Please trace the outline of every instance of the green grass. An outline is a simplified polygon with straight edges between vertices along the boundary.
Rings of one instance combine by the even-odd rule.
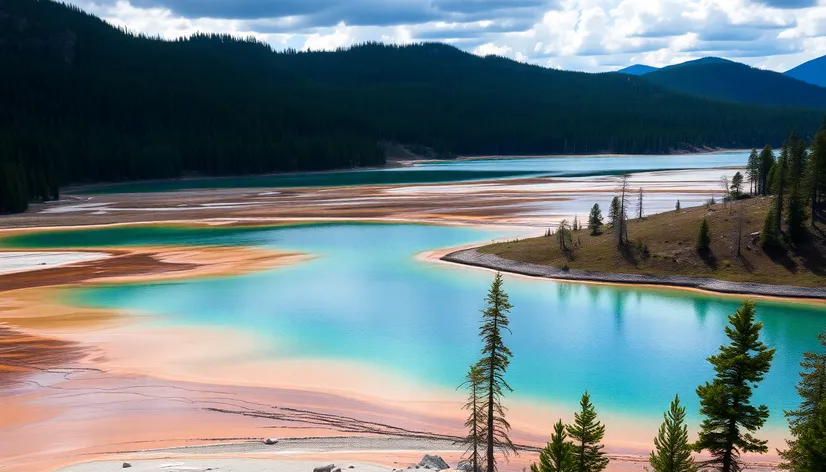
[[[480,252],[495,254],[506,259],[543,265],[601,272],[658,275],[676,275],[713,278],[728,281],[813,287],[826,286],[826,228],[809,228],[809,241],[767,254],[757,241],[752,241],[750,234],[761,230],[770,201],[767,197],[742,200],[728,205],[719,204],[692,208],[655,215],[643,220],[630,220],[628,232],[630,243],[626,248],[618,249],[612,231],[604,227],[604,233],[593,237],[586,228],[573,234],[573,241],[580,243],[569,258],[558,247],[555,237],[541,237],[512,242],[497,243],[481,248]],[[700,254],[695,247],[700,225],[704,217],[708,218],[712,240],[710,253]],[[742,246],[741,255],[737,255],[736,215],[740,210],[743,214]],[[646,256],[641,248],[644,243],[650,253]]]

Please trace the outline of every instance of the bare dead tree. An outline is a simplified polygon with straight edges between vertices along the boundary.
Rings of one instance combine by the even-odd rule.
[[[624,247],[628,240],[627,221],[627,217],[628,201],[627,197],[628,189],[628,175],[624,175],[620,177],[620,195],[618,220],[615,224],[618,231],[615,232],[618,247]]]
[[[638,219],[642,220],[644,216],[643,200],[644,196],[644,192],[642,187],[640,187],[638,194],[637,208],[638,212]]]
[[[723,200],[724,208],[728,208],[730,212],[730,207],[728,203],[729,202],[730,188],[729,180],[727,176],[723,175],[720,180],[720,184],[723,190]]]

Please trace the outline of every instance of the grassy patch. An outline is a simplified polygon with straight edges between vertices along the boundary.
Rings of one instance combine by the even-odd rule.
[[[738,201],[728,205],[718,204],[709,207],[703,206],[655,215],[643,220],[630,220],[628,234],[630,243],[622,249],[617,248],[611,229],[598,236],[591,236],[587,229],[575,232],[572,239],[580,244],[569,259],[559,249],[554,237],[542,237],[513,242],[498,243],[480,248],[481,252],[495,254],[505,259],[579,270],[656,275],[677,275],[712,278],[729,281],[814,287],[826,286],[826,229],[810,228],[810,241],[769,253],[765,252],[757,239],[752,239],[751,234],[761,231],[770,202],[769,198],[755,198]],[[710,250],[702,253],[697,251],[696,244],[700,226],[704,217],[708,219],[711,235]],[[737,256],[737,212],[742,210],[743,220],[741,255]]]

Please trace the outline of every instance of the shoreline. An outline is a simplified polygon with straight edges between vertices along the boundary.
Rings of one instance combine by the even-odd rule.
[[[581,154],[571,153],[525,155],[460,155],[451,159],[387,159],[385,165],[378,166],[341,168],[313,171],[299,171],[273,172],[261,174],[237,174],[216,176],[212,175],[194,175],[156,179],[150,179],[130,180],[118,182],[104,182],[65,186],[61,191],[69,196],[84,195],[83,190],[121,186],[125,184],[142,184],[226,179],[252,177],[273,177],[293,175],[319,175],[366,171],[380,171],[413,167],[420,163],[449,162],[480,160],[499,160],[573,157],[578,158],[609,157],[647,157],[670,156],[707,155],[720,153],[743,152],[751,152],[747,149],[721,149],[716,149],[696,151],[674,151],[663,154],[625,154],[608,152],[604,153],[587,153]]]
[[[441,261],[525,276],[535,278],[543,278],[562,282],[599,283],[617,286],[646,286],[650,287],[694,290],[717,295],[738,296],[752,296],[787,301],[796,301],[822,303],[826,302],[826,288],[814,288],[725,281],[707,278],[680,276],[661,276],[584,271],[574,269],[566,271],[559,268],[509,260],[492,254],[480,253],[477,247],[452,252],[440,257]]]
[[[123,387],[122,379],[129,379],[136,375],[155,381],[161,382],[161,385],[172,385],[171,382],[187,382],[192,385],[197,385],[201,388],[214,385],[221,385],[221,388],[232,389],[231,391],[241,392],[249,388],[264,388],[268,392],[274,392],[280,389],[289,389],[315,395],[326,394],[338,395],[336,398],[347,399],[351,401],[358,401],[387,409],[393,413],[388,419],[392,418],[393,422],[388,424],[398,424],[401,426],[407,426],[411,421],[415,424],[422,424],[425,431],[434,431],[447,432],[452,430],[451,425],[458,420],[453,417],[452,410],[450,415],[445,415],[443,402],[448,399],[444,398],[436,398],[423,402],[411,402],[411,398],[399,400],[396,395],[391,395],[392,401],[384,395],[379,395],[372,397],[367,397],[341,388],[343,381],[337,381],[332,384],[337,384],[339,388],[322,388],[317,384],[314,389],[305,379],[292,384],[284,384],[280,386],[270,385],[260,385],[240,384],[230,381],[223,384],[215,384],[214,379],[209,376],[201,377],[193,374],[193,372],[169,372],[168,376],[158,372],[154,372],[155,375],[146,376],[148,372],[142,368],[136,368],[137,366],[127,366],[108,365],[100,363],[99,353],[107,350],[103,349],[98,351],[98,354],[84,360],[81,364],[91,367],[103,368],[106,375],[113,375],[116,377],[103,381],[96,381],[96,387],[90,391],[105,389],[118,391],[118,395],[128,398],[127,389],[132,387]],[[629,444],[623,444],[617,441],[620,436],[627,437],[631,431],[634,431],[633,436],[641,439],[643,434],[647,433],[649,429],[653,431],[654,429],[652,425],[645,425],[650,427],[646,428],[639,424],[635,424],[632,422],[619,422],[624,425],[623,432],[615,431],[620,434],[616,437],[612,431],[611,448],[615,450],[611,455],[617,457],[617,464],[613,464],[609,471],[615,472],[638,471],[646,462],[647,456],[639,451],[639,447],[634,447]],[[101,347],[100,343],[126,348],[128,343],[121,342],[123,338],[116,325],[115,330],[109,331],[114,335],[108,338],[103,337],[108,329],[101,330],[99,324],[92,334],[87,333],[82,335],[77,332],[77,328],[69,330],[61,329],[62,333],[51,330],[43,330],[42,328],[32,327],[24,331],[31,332],[48,333],[48,336],[71,341],[83,345],[94,347],[96,344]],[[199,429],[197,433],[193,433],[186,437],[192,438],[219,437],[218,435],[223,433],[230,434],[221,425],[228,420],[220,419],[214,427]],[[239,411],[222,411],[217,413],[225,413],[221,416],[226,416],[235,417],[239,415],[260,415],[261,413],[248,411],[251,404],[245,402],[251,398],[245,395],[242,397],[234,397],[240,404],[235,408]],[[524,444],[523,440],[529,437],[532,440],[538,441],[545,438],[546,431],[521,430],[519,435],[520,437],[519,442]],[[534,419],[538,415],[543,417],[547,416],[549,425],[551,417],[556,417],[560,409],[556,406],[546,406],[547,411],[538,412],[535,408],[530,410]],[[320,408],[327,409],[332,408],[332,411],[351,416],[352,412],[346,404],[338,404],[343,400],[338,400],[334,406],[326,405]],[[307,370],[309,363],[297,363],[285,372],[291,372],[291,377]],[[273,365],[259,364],[261,365],[253,365],[248,372],[259,372],[263,371],[276,372],[278,371],[273,369]],[[456,247],[430,251],[432,256],[423,255],[422,257],[428,260],[437,260],[440,252],[455,251]],[[774,470],[775,462],[772,458],[766,458],[766,460],[757,462],[763,470]],[[513,413],[517,419],[524,417],[528,410],[517,402],[514,409]],[[260,434],[263,431],[265,435],[269,430],[257,430],[260,426],[254,426],[254,423],[243,423],[248,425],[244,430],[249,430],[252,435]],[[94,278],[84,281],[94,283],[119,283],[124,280],[113,280],[109,277],[102,279],[98,278]],[[271,430],[273,435],[277,435],[281,433],[292,434],[302,434],[299,426],[295,429]],[[339,456],[329,456],[323,460],[319,458],[319,463],[336,462],[342,459],[340,453],[335,453]],[[101,453],[95,452],[88,453],[95,461],[99,461],[106,457],[107,451]],[[384,384],[388,383],[388,378],[392,380],[392,378],[381,375],[370,375],[366,377],[378,379]],[[166,459],[173,457],[177,459],[183,459],[183,455],[180,455],[174,452],[169,452],[163,457]],[[271,460],[273,466],[278,464],[282,457],[268,457],[268,466]],[[371,452],[367,450],[351,450],[351,453],[358,455],[370,454]],[[534,458],[533,452],[524,456],[520,460],[520,466],[522,460],[528,461]],[[149,278],[156,277],[160,274],[154,273],[152,274],[145,274],[137,276],[139,278]],[[362,370],[353,370],[341,369],[342,373],[351,372],[349,373],[357,372],[363,374],[368,373]],[[513,463],[503,470],[518,470],[517,464]],[[394,459],[399,458],[399,450],[389,451]],[[192,250],[192,248],[186,247],[175,248],[181,252],[187,252]],[[418,454],[438,452],[440,450],[421,450]],[[123,350],[119,353],[115,353],[114,359],[122,358]],[[407,395],[414,394],[416,389],[410,390],[404,389]],[[155,353],[163,357],[163,349],[157,349]],[[174,443],[186,443],[186,440],[172,441]],[[183,449],[184,456],[189,450],[191,454],[192,449]],[[149,251],[160,249],[158,248],[142,248]],[[197,335],[203,339],[203,331]],[[164,260],[159,260],[157,263],[163,265]],[[214,345],[219,342],[217,337],[212,345]],[[411,418],[406,419],[402,418],[405,414]],[[73,461],[80,456],[73,456],[71,460]],[[523,228],[526,230],[533,230],[537,228]],[[137,331],[145,335],[150,333]],[[646,430],[640,434],[639,429]],[[397,381],[391,381],[390,384],[395,384]],[[191,273],[184,276],[187,277],[193,275]],[[250,249],[241,247],[239,250]],[[379,439],[386,436],[378,435]],[[133,248],[119,248],[128,250]],[[134,441],[135,445],[141,441]],[[113,350],[108,352],[113,355]],[[70,385],[74,381],[70,379]],[[296,453],[300,457],[302,453]],[[211,457],[219,457],[216,454]],[[211,267],[208,263],[206,268]],[[241,344],[239,343],[227,343],[230,344]],[[141,386],[142,390],[147,387]],[[483,223],[479,226],[486,226]],[[272,253],[273,256],[279,253]],[[391,457],[388,454],[384,457]],[[198,353],[193,351],[193,355]],[[201,270],[206,269],[202,266]],[[213,418],[211,415],[206,417]],[[87,469],[77,469],[80,470],[89,470]],[[189,375],[180,375],[184,373]],[[270,403],[271,399],[266,402]],[[138,336],[144,338],[146,336]],[[226,343],[226,339],[222,342]],[[363,377],[361,375],[355,377]],[[327,430],[323,433],[327,434]],[[167,247],[165,249],[172,249]],[[232,393],[233,396],[237,394]],[[262,426],[265,428],[269,426]]]

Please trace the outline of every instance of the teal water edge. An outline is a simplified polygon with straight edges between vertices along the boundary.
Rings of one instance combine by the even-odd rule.
[[[382,170],[329,172],[325,173],[287,174],[201,179],[169,180],[96,186],[80,189],[76,193],[91,194],[155,192],[217,188],[284,188],[299,187],[412,184],[440,183],[538,176],[573,177],[599,175],[612,175],[642,171],[694,169],[714,167],[745,166],[748,153],[738,151],[707,154],[651,156],[562,156],[542,158],[528,158],[486,159],[427,162],[415,166]]]
[[[70,295],[72,302],[86,306],[124,309],[153,314],[152,323],[175,326],[208,326],[255,334],[269,340],[256,347],[260,359],[344,359],[395,371],[427,386],[452,389],[460,382],[468,366],[478,355],[477,329],[484,296],[492,278],[491,272],[418,260],[414,256],[422,251],[512,236],[500,230],[411,224],[346,224],[328,223],[255,229],[209,228],[120,227],[32,234],[4,240],[6,246],[33,247],[152,244],[202,244],[247,245],[308,253],[318,257],[296,265],[250,275],[160,283],[124,284],[74,290]],[[508,343],[515,355],[507,377],[519,399],[573,407],[586,387],[602,411],[657,422],[676,392],[688,405],[690,419],[697,425],[696,387],[713,376],[706,359],[725,341],[726,315],[737,309],[741,300],[687,291],[563,283],[507,276],[504,284],[514,306]],[[782,410],[795,406],[798,363],[804,350],[816,348],[816,334],[826,328],[826,308],[798,303],[758,300],[758,319],[765,324],[764,340],[778,351],[771,370],[753,398],[771,407],[770,428],[785,432]]]

